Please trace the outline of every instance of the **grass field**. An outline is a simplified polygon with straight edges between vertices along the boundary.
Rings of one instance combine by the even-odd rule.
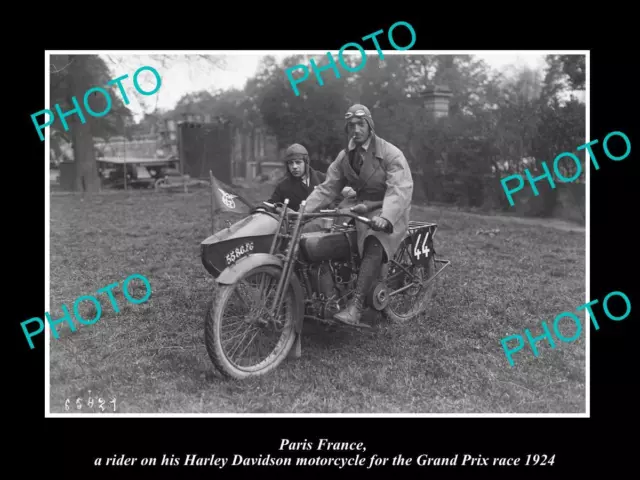
[[[585,302],[585,233],[582,229],[502,217],[488,217],[432,208],[415,207],[411,218],[439,222],[435,246],[440,257],[453,261],[442,276],[430,317],[399,326],[381,323],[372,335],[346,331],[329,332],[311,322],[306,325],[301,359],[287,359],[272,375],[246,382],[225,381],[213,368],[203,344],[203,318],[214,284],[199,260],[199,242],[212,232],[207,188],[191,193],[123,192],[98,196],[54,195],[51,199],[51,317],[62,317],[62,303],[70,309],[80,295],[95,295],[97,290],[117,281],[116,295],[120,313],[114,313],[105,294],[99,296],[103,306],[102,318],[93,326],[80,326],[76,333],[59,324],[60,339],[51,338],[51,412],[63,412],[67,397],[73,412],[99,412],[96,405],[75,410],[76,397],[116,398],[116,411],[127,413],[509,413],[579,413],[585,411],[585,332],[573,343],[558,342],[555,349],[540,341],[538,359],[527,346],[514,356],[515,366],[510,368],[500,343],[503,337],[530,329],[534,337],[543,333],[541,323],[545,319],[550,327],[557,313],[573,310]],[[122,280],[136,272],[149,278],[153,291],[151,299],[140,305],[129,304],[122,295]],[[248,191],[247,196],[265,198],[268,186]],[[576,328],[563,322],[561,330],[570,337]],[[86,319],[93,317],[87,306],[80,309]],[[145,287],[139,287],[132,295],[142,297]],[[500,229],[495,236],[477,232]]]

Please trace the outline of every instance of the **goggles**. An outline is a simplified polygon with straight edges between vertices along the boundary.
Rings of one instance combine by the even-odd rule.
[[[366,117],[367,115],[367,113],[363,110],[358,110],[355,112],[347,112],[345,115],[345,119],[349,119],[353,117],[359,117],[357,118]]]

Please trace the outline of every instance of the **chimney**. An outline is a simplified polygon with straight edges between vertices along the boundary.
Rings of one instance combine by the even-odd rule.
[[[453,95],[451,89],[444,85],[434,85],[429,87],[419,94],[424,98],[426,112],[427,111],[435,118],[447,117],[449,114],[449,107],[450,99]]]

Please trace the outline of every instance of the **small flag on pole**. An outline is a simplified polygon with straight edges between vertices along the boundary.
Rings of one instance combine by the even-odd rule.
[[[249,213],[252,207],[251,203],[235,192],[227,188],[223,188],[210,171],[210,175],[212,192],[212,208],[213,212],[222,211],[237,213]]]

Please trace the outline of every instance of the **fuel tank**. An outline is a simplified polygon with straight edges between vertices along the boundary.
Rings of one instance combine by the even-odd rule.
[[[334,260],[347,260],[351,258],[352,253],[357,253],[357,241],[356,230],[343,232],[313,232],[304,234],[300,240],[300,252],[305,261],[312,263]]]
[[[253,253],[268,253],[278,226],[278,219],[273,215],[266,213],[254,213],[226,228],[210,236],[201,243],[201,260],[206,270],[216,278],[225,269],[232,265],[241,258]]]

